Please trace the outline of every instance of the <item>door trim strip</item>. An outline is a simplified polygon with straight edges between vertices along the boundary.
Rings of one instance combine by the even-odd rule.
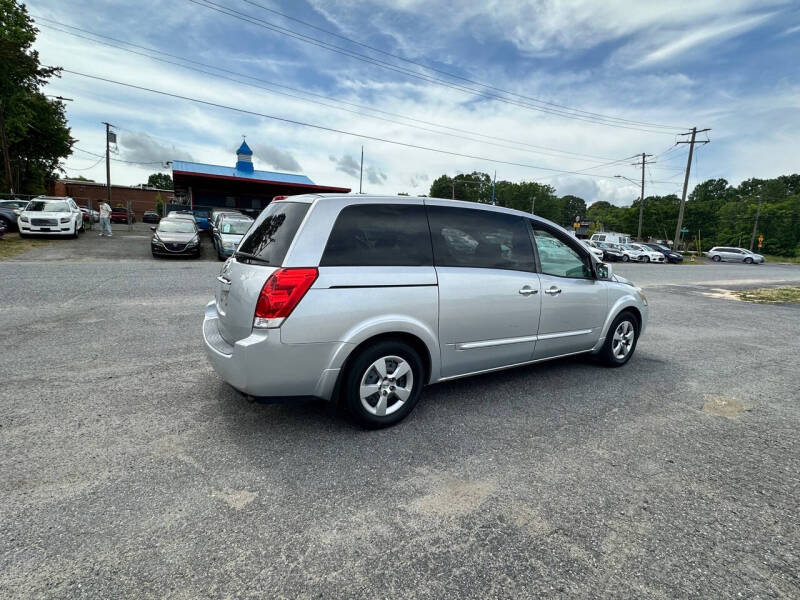
[[[488,340],[455,344],[455,349],[459,351],[465,350],[476,349],[512,344],[530,342],[582,335],[590,334],[593,330],[587,329],[585,330],[579,330],[555,333],[529,336]]]

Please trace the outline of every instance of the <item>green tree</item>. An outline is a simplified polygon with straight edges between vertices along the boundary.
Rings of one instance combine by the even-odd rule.
[[[0,124],[5,130],[11,174],[10,182],[4,164],[0,168],[0,187],[24,193],[40,193],[45,191],[46,182],[56,178],[60,160],[70,155],[73,142],[64,112],[64,105],[59,101],[49,99],[41,92],[41,88],[52,76],[58,76],[60,69],[52,67],[44,67],[40,64],[38,52],[31,50],[38,31],[34,26],[25,6],[16,0],[0,0]]]
[[[153,187],[160,189],[171,190],[173,189],[173,181],[170,175],[165,173],[152,173],[148,178],[147,185]]]
[[[156,212],[157,212],[159,216],[163,216],[164,208],[162,197],[160,193],[161,192],[157,193],[155,198],[156,202]]]

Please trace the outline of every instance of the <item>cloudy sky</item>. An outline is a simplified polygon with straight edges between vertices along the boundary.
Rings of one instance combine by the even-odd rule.
[[[247,136],[258,169],[306,173],[316,183],[357,188],[361,145],[365,154],[365,192],[426,194],[434,177],[477,170],[497,174],[498,179],[554,184],[558,193],[626,204],[639,195],[636,187],[615,175],[638,179],[640,173],[627,157],[644,152],[655,155],[647,174],[648,193],[679,193],[688,146],[674,144],[690,127],[711,128],[709,144],[698,147],[690,184],[720,176],[734,183],[750,177],[770,177],[799,171],[796,147],[800,134],[800,7],[797,2],[733,0],[658,3],[582,0],[528,2],[431,0],[352,1],[346,0],[106,0],[37,0],[27,4],[40,29],[37,46],[44,64],[219,105],[212,106],[68,73],[48,85],[48,93],[69,97],[68,115],[79,150],[63,163],[67,174],[104,181],[104,167],[95,155],[104,152],[103,120],[117,125],[118,150],[111,174],[115,183],[140,184],[165,161],[178,159],[231,165],[242,134]]]

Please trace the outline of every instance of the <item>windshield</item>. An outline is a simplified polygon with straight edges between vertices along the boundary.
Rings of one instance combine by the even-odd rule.
[[[195,226],[191,221],[185,220],[179,220],[163,220],[159,223],[157,231],[167,233],[195,233]]]
[[[627,250],[639,251],[639,249],[629,244],[627,245],[623,245],[623,248]]]
[[[223,220],[220,227],[220,231],[222,234],[241,235],[246,233],[253,221],[251,220],[238,219],[236,220]]]
[[[25,209],[30,212],[70,212],[70,209],[66,201],[50,201],[32,200]]]

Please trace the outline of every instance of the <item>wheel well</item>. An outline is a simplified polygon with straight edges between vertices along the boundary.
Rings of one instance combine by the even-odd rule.
[[[346,372],[353,358],[364,348],[370,345],[381,341],[394,340],[398,340],[406,343],[416,350],[422,360],[424,372],[423,381],[428,382],[430,377],[432,365],[430,353],[425,343],[418,336],[404,332],[390,332],[377,335],[367,339],[356,346],[349,354],[340,371],[334,391],[335,396],[333,400],[338,403],[341,401],[341,387],[344,380],[343,376]]]
[[[637,322],[637,331],[641,332],[642,316],[637,307],[629,306],[622,309],[619,314],[627,311],[632,313],[635,318]]]

